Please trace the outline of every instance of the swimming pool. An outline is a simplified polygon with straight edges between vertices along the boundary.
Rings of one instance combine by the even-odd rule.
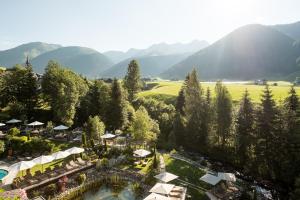
[[[0,180],[2,180],[8,173],[9,172],[3,169],[0,169]]]
[[[100,187],[98,190],[90,191],[86,192],[83,196],[82,199],[85,200],[100,200],[98,199],[105,200],[136,200],[139,198],[136,198],[133,191],[131,190],[130,185],[117,192],[112,189],[112,188],[104,186]]]

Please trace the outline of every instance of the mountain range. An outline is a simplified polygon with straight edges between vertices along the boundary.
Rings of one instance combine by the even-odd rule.
[[[205,80],[219,79],[242,80],[246,80],[262,78],[276,79],[280,79],[298,71],[300,71],[300,67],[297,63],[297,60],[300,56],[300,45],[286,33],[281,32],[272,27],[256,24],[240,27],[208,47],[201,50],[176,64],[161,74],[160,76],[164,78],[174,78],[183,79],[188,72],[195,68],[200,73],[200,77]]]
[[[300,22],[295,23],[275,25],[270,26],[257,24],[251,24],[238,28],[212,44],[209,45],[206,41],[199,41],[195,40],[188,43],[177,43],[173,44],[161,43],[156,44],[144,49],[136,49],[132,48],[125,52],[119,51],[109,51],[101,53],[95,50],[86,47],[74,46],[70,46],[64,47],[57,44],[50,44],[39,42],[34,42],[22,45],[8,50],[0,51],[0,66],[11,67],[16,64],[25,63],[27,55],[36,72],[42,73],[49,60],[55,60],[77,72],[90,78],[107,77],[124,77],[128,65],[131,59],[135,59],[140,63],[141,71],[143,77],[161,77],[167,79],[184,79],[186,75],[192,68],[196,68],[202,80],[230,79],[231,80],[245,80],[265,78],[270,79],[286,79],[291,80],[300,75]]]

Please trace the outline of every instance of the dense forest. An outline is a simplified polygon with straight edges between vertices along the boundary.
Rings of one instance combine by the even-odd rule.
[[[139,65],[134,59],[129,64],[126,76],[121,80],[114,79],[104,80],[90,80],[77,74],[53,61],[49,62],[41,79],[33,72],[30,63],[25,66],[18,65],[11,69],[0,71],[0,101],[1,113],[0,120],[5,120],[10,117],[14,117],[29,121],[36,119],[61,123],[71,127],[85,126],[89,123],[94,124],[103,129],[114,132],[120,130],[131,135],[137,143],[146,141],[159,149],[171,150],[175,149],[196,152],[231,166],[245,174],[252,176],[257,180],[267,180],[274,184],[282,192],[283,198],[289,196],[296,200],[300,195],[300,136],[300,102],[293,87],[291,87],[287,98],[276,104],[272,96],[272,92],[267,84],[261,98],[261,103],[253,104],[246,89],[239,104],[234,104],[225,85],[220,80],[215,87],[215,96],[211,95],[212,91],[202,87],[195,69],[187,75],[174,105],[161,100],[150,98],[139,97],[138,93],[148,84],[141,81]],[[90,134],[86,137],[95,137]]]

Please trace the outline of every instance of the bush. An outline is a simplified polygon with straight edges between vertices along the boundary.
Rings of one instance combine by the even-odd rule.
[[[87,177],[86,176],[84,173],[80,173],[82,174],[79,174],[76,178],[77,183],[80,185],[82,185],[85,181]]]
[[[45,189],[45,195],[50,196],[52,196],[56,193],[57,189],[55,184],[52,184],[48,185]]]
[[[5,150],[5,145],[4,141],[0,140],[0,156]]]
[[[199,163],[203,166],[207,166],[208,164],[206,160],[204,159]]]
[[[8,135],[12,136],[16,136],[20,135],[20,130],[17,128],[16,127],[9,129],[8,134]]]
[[[107,158],[105,158],[101,159],[101,160],[100,164],[101,162],[101,166],[103,169],[107,169],[109,165],[109,162]]]
[[[177,154],[177,152],[174,148],[170,153],[171,155],[176,154]]]
[[[142,196],[143,192],[143,188],[140,183],[136,182],[132,184],[132,189],[134,193],[137,198]]]

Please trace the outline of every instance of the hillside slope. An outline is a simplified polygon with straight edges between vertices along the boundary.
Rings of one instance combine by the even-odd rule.
[[[31,42],[33,43],[29,43],[18,46],[14,48],[2,51],[0,51],[0,65],[8,67],[11,67],[16,64],[21,64],[25,63],[27,55],[28,56],[30,60],[46,52],[48,52],[57,49],[61,47],[60,45],[43,43],[41,42]]]
[[[203,41],[194,40],[194,41],[187,43],[178,43],[170,44],[164,43],[154,44],[149,47],[145,49],[133,49],[135,48],[130,49],[126,52],[118,51],[112,51],[104,52],[103,54],[110,58],[113,62],[118,63],[129,58],[135,57],[154,56],[162,56],[180,54],[194,53],[208,46],[208,42],[201,40]]]
[[[81,74],[85,76],[92,77],[94,78],[99,76],[101,72],[107,69],[113,64],[107,57],[100,53],[92,49],[88,48],[75,46],[69,47],[63,47],[43,54],[33,59],[32,62],[33,67],[36,72],[43,73],[46,66],[49,60],[55,60],[62,64],[62,65],[66,66],[70,68],[76,72]]]
[[[194,54],[162,73],[160,77],[167,78],[178,78],[183,79],[194,66],[200,74],[201,79],[221,79],[246,80],[260,78],[279,78],[300,70],[300,67],[295,63],[300,54],[300,49],[299,45],[296,45],[294,40],[288,36],[268,26],[259,25],[253,24],[255,25],[249,25],[239,28],[213,44],[210,46]]]
[[[125,76],[129,62],[133,59],[135,59],[139,62],[140,66],[140,69],[142,77],[150,77],[148,76],[154,77],[158,76],[161,73],[176,63],[177,63],[182,60],[188,56],[188,54],[181,54],[177,55],[176,53],[176,55],[154,56],[147,56],[127,59],[119,63],[114,65],[110,68],[104,72],[103,71],[102,77],[116,77],[120,78]]]

